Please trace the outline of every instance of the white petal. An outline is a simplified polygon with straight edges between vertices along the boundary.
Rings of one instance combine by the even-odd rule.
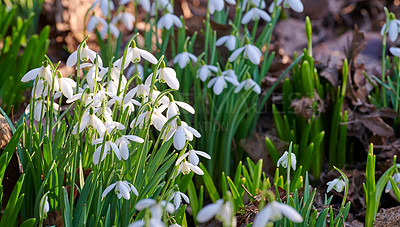
[[[295,223],[299,223],[303,222],[303,219],[301,215],[292,207],[286,204],[281,203],[277,202],[274,202],[277,207],[279,207],[281,213],[285,216],[290,220]]]
[[[216,95],[220,95],[221,94],[223,90],[227,85],[225,81],[221,75],[217,80],[214,85],[213,90]]]
[[[150,207],[157,203],[156,202],[154,199],[146,198],[148,199],[144,199],[140,201],[135,204],[135,209],[140,210],[142,210],[149,207]]]
[[[73,52],[68,58],[66,64],[67,67],[71,67],[76,64],[77,60],[77,50]]]
[[[389,49],[391,53],[392,54],[395,56],[400,57],[400,48],[396,47],[392,47]]]
[[[176,104],[189,112],[189,113],[194,114],[195,114],[195,109],[193,107],[186,103],[178,101],[175,101]]]
[[[222,206],[218,203],[214,203],[216,204],[210,204],[202,208],[199,212],[196,217],[196,220],[201,223],[206,222],[210,220],[217,214],[221,207]]]
[[[107,196],[106,195],[116,186],[116,183],[114,183],[112,184],[106,188],[102,194],[102,196],[103,198]]]
[[[157,60],[151,53],[147,51],[142,49],[138,49],[139,53],[142,57],[148,61],[153,64],[157,64],[158,61]]]
[[[256,216],[253,222],[253,226],[256,227],[263,227],[267,225],[271,218],[271,206],[267,204]]]
[[[239,48],[232,53],[228,59],[231,63],[232,61],[236,60],[237,57],[241,54],[245,47],[240,47],[242,48]]]
[[[184,147],[186,143],[186,139],[185,134],[182,128],[181,127],[183,126],[179,126],[174,136],[174,140],[173,141],[174,147],[178,150],[182,150]]]
[[[37,76],[41,71],[42,67],[34,69],[33,69],[28,72],[22,77],[21,82],[27,82],[35,79]]]
[[[245,14],[242,18],[241,23],[244,24],[248,24],[253,17],[255,13],[254,12],[254,8],[251,9],[246,13]]]
[[[229,40],[230,37],[228,36],[222,36],[222,37],[218,39],[215,43],[216,46],[221,46],[222,45]]]
[[[290,6],[295,12],[299,13],[303,12],[304,8],[302,2],[299,0],[288,0],[288,2]]]

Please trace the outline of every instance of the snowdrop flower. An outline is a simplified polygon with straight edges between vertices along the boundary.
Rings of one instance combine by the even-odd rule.
[[[221,11],[224,7],[224,0],[209,0],[208,3],[208,9],[210,13],[210,14],[214,14],[215,11]],[[236,3],[236,1],[234,0],[226,0],[226,2],[232,5],[235,5]]]
[[[190,163],[185,160],[184,162],[182,157],[178,159],[177,163],[179,163],[179,166],[178,173],[182,172],[184,175],[189,174],[192,170],[195,173],[199,175],[204,175],[204,172],[199,167],[194,165]]]
[[[76,82],[73,80],[69,78],[66,78],[62,77],[61,72],[60,72],[57,78],[58,83],[57,83],[59,86],[59,88],[66,98],[67,96],[68,100],[70,98],[72,98],[73,94],[73,89],[76,88]]]
[[[202,208],[198,213],[196,217],[196,220],[201,223],[202,223],[206,222],[210,220],[215,216],[216,219],[219,220],[224,223],[224,226],[236,226],[236,222],[234,214],[234,210],[232,205],[229,201],[225,201],[222,199],[218,199],[215,204],[210,204]]]
[[[237,86],[234,92],[237,93],[244,88],[247,92],[247,90],[251,89],[258,94],[262,93],[261,92],[261,88],[255,81],[250,78],[247,79],[241,82],[239,86]]]
[[[110,33],[116,38],[118,38],[120,33],[120,32],[116,26],[114,25],[116,24],[110,23],[107,23],[103,24],[103,27],[100,32],[99,31],[101,37],[103,38],[101,39],[105,39],[107,34],[108,34],[108,30],[110,30]]]
[[[128,141],[131,141],[139,143],[143,143],[144,141],[143,139],[137,136],[133,135],[123,135],[115,141],[115,143],[118,147],[120,152],[121,157],[123,160],[127,160],[129,156],[129,150],[130,142]]]
[[[186,143],[186,141],[192,141],[194,136],[198,138],[202,137],[201,136],[201,134],[195,129],[187,125],[187,123],[182,121],[182,122],[177,121],[177,127],[173,127],[177,129],[176,130],[174,135],[173,144],[176,150],[182,150],[184,147]],[[172,131],[173,131],[173,129],[169,130]]]
[[[216,77],[211,79],[208,84],[207,87],[209,88],[213,87],[213,91],[216,95],[220,95],[222,92],[227,86],[226,80],[227,81],[231,83],[235,86],[239,86],[239,83],[236,77],[220,75]]]
[[[48,200],[48,192],[43,196],[45,197],[42,197],[40,201],[40,205],[39,205],[43,212],[43,215],[48,213],[50,209],[50,206]]]
[[[282,218],[282,214],[283,215],[293,222],[295,223],[299,223],[303,222],[303,218],[302,217],[295,209],[288,205],[275,201],[268,203],[256,216],[253,223],[253,226],[258,227],[262,227],[266,226],[269,222],[273,222],[278,220]]]
[[[400,48],[396,47],[392,47],[388,50],[390,51],[392,55],[399,57],[400,57]]]
[[[150,0],[137,0],[137,1],[142,7],[144,11],[148,13],[148,11],[149,13],[151,9]]]
[[[288,168],[288,164],[289,158],[288,156],[289,154],[286,150],[283,155],[278,159],[277,164],[278,168],[280,165],[284,168]],[[296,157],[294,153],[291,153],[290,159],[290,163],[293,170],[296,170]]]
[[[399,186],[400,184],[400,173],[396,173],[392,176],[393,178],[393,179],[396,184],[396,186]],[[391,191],[392,190],[392,186],[390,180],[389,180],[385,188],[385,193],[387,193]]]
[[[43,65],[42,67],[36,68],[29,71],[21,78],[21,82],[26,82],[37,79],[42,79],[42,81],[46,81],[50,87],[52,86],[53,76],[50,65],[46,61]]]
[[[203,64],[198,70],[197,73],[197,77],[200,78],[201,81],[205,82],[212,73],[212,72],[216,73],[218,72],[218,68],[215,66]]]
[[[107,134],[105,139],[104,146],[103,148],[103,142],[104,138],[102,137],[93,141],[92,144],[93,145],[101,144],[95,151],[93,154],[93,164],[97,165],[98,163],[103,161],[107,155],[110,150],[113,150],[119,160],[121,160],[121,155],[120,151],[115,143],[111,141],[111,137]],[[102,150],[104,152],[101,154]],[[101,161],[100,159],[101,157]]]
[[[138,192],[136,188],[130,183],[126,181],[117,181],[117,182],[110,185],[106,188],[102,194],[102,198],[106,197],[109,192],[113,189],[115,188],[115,194],[117,195],[118,199],[121,199],[123,197],[127,200],[131,199],[130,198],[130,194],[131,190],[136,196],[138,196]]]
[[[385,32],[385,29],[388,35],[389,39],[393,42],[397,40],[400,30],[400,20],[395,19],[393,18],[388,22],[384,24],[381,30],[382,37]],[[388,28],[386,28],[387,26],[387,24],[389,24]]]
[[[80,58],[80,60],[85,61],[89,60],[92,62],[94,62],[96,57],[96,51],[95,53],[92,49],[91,51],[86,44],[87,43],[84,43],[81,49]],[[71,67],[77,63],[77,54],[79,49],[79,45],[77,49],[77,50],[72,53],[68,58],[66,64],[67,67]]]
[[[151,8],[150,15],[153,16],[155,15],[157,10],[166,10],[167,13],[173,13],[173,9],[171,3],[167,0],[157,0],[152,4]]]
[[[157,28],[159,29],[161,29],[166,28],[164,29],[169,29],[174,25],[180,28],[183,26],[181,20],[175,15],[170,13],[166,13],[161,17],[157,23]]]
[[[106,21],[101,17],[96,16],[93,14],[88,23],[87,27],[87,31],[89,32],[93,32],[95,28],[96,28],[99,23],[104,24],[106,24]]]
[[[197,61],[197,57],[194,55],[185,51],[175,56],[174,60],[173,58],[173,63],[176,64],[178,63],[180,68],[185,68],[186,66],[190,61],[191,59],[194,63],[195,62]]]
[[[90,108],[90,111],[86,111],[83,115],[81,122],[80,120],[80,126],[79,123],[79,122],[77,122],[72,132],[72,134],[81,133],[86,127],[91,126],[95,128],[100,135],[100,136],[104,135],[105,131],[106,131],[106,127],[102,121],[95,115],[94,110],[93,108]],[[79,125],[79,131],[78,128],[78,124]]]
[[[250,0],[250,3],[255,6],[259,8],[264,9],[266,6],[266,4],[264,0]],[[246,7],[249,2],[248,0],[243,0],[242,7],[242,11],[245,11],[247,7]]]
[[[173,199],[174,201],[175,209],[177,210],[182,202],[182,197],[186,203],[190,203],[188,196],[183,193],[179,191],[176,191],[171,194],[167,200],[170,201]]]
[[[329,182],[327,182],[328,187],[327,189],[327,193],[333,189],[334,189],[338,192],[342,192],[345,186],[345,182],[343,180],[339,179],[335,179]]]
[[[33,109],[34,113],[34,118],[36,121],[40,121],[44,116],[47,112],[47,107],[50,107],[51,103],[50,105],[47,101],[44,101],[41,99],[35,101]],[[52,104],[53,106],[53,112],[57,112],[59,108],[59,106],[58,104],[53,102]],[[29,114],[30,110],[30,105],[29,103],[25,110],[25,114]],[[42,108],[44,108],[43,110],[42,112]]]
[[[107,17],[110,9],[110,11],[114,10],[114,4],[112,0],[97,0],[92,4],[92,8],[91,6],[92,9],[95,5],[100,3],[100,8],[102,12],[103,15]]]
[[[133,61],[131,62],[136,63],[140,61],[142,57],[149,62],[153,64],[157,64],[158,61],[157,60],[151,53],[143,49],[138,48],[136,47],[136,43],[137,42],[133,41],[133,48],[129,47],[127,57],[126,56],[127,61],[124,63],[126,64],[128,63],[129,65],[129,61]],[[126,68],[127,65],[123,67]]]
[[[262,54],[260,50],[255,46],[250,44],[246,44],[246,45],[240,48],[239,48],[232,53],[228,59],[231,62],[235,61],[239,55],[243,52],[243,56],[245,59],[249,59],[252,63],[258,65],[260,62]]]
[[[195,109],[187,103],[173,100],[169,102],[167,108],[167,112],[166,116],[169,120],[170,119],[177,115],[180,115],[180,112],[178,106],[184,109],[190,113],[193,114],[195,113]],[[165,103],[164,105],[166,105]]]
[[[163,212],[164,210],[170,214],[175,212],[175,209],[173,204],[169,202],[163,201],[157,202],[156,200],[149,198],[147,198],[140,201],[135,204],[135,209],[140,210],[147,209],[145,208],[150,208],[151,217],[149,225],[157,227],[160,226],[165,226],[163,222],[161,221]],[[137,223],[140,225],[129,225],[129,227],[134,226],[144,226],[144,222],[142,219],[142,223]]]
[[[161,131],[164,125],[167,121],[168,120],[165,116],[161,114],[160,110],[156,109],[152,112],[154,113],[152,115],[150,111],[147,111],[138,115],[131,123],[130,126],[132,128],[139,126],[139,129],[142,129],[144,125],[144,121],[145,122],[150,120],[150,125],[152,125],[159,131]]]
[[[131,13],[127,12],[123,12],[119,14],[112,20],[112,22],[114,25],[116,21],[121,21],[127,29],[127,30],[131,31],[133,30],[133,26],[135,19],[135,18]]]
[[[294,11],[298,13],[299,13],[303,12],[304,8],[303,4],[302,4],[301,0],[277,0],[276,5],[277,6],[283,3],[283,6],[286,8],[290,8]],[[272,13],[274,9],[274,2],[272,2],[269,8],[269,12]]]
[[[205,158],[210,159],[212,158],[206,153],[202,151],[199,151],[191,149],[192,150],[188,150],[190,151],[186,153],[181,156],[181,159],[183,159],[187,157],[190,163],[196,166],[199,164],[199,159],[198,155],[199,155]]]
[[[233,51],[235,49],[236,45],[236,37],[233,35],[226,35],[228,36],[223,36],[216,40],[215,44],[216,46],[220,46],[224,44],[230,51]]]
[[[167,67],[166,68],[165,64],[163,60],[161,63],[160,69],[157,71],[156,76],[161,83],[166,83],[169,87],[173,89],[178,90],[180,85],[179,82],[179,81],[176,76],[176,72],[173,68]],[[150,74],[146,79],[146,84],[151,84],[152,76],[154,75]]]
[[[257,21],[261,18],[265,21],[269,22],[271,19],[271,18],[268,14],[268,13],[261,9],[254,7],[248,11],[243,17],[241,21],[242,24],[247,24],[251,21],[249,20]]]

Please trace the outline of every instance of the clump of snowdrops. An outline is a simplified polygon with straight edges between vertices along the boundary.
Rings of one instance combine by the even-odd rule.
[[[31,70],[22,77],[23,82],[33,81],[32,97],[23,120],[22,146],[19,150],[22,165],[27,179],[21,189],[26,195],[21,216],[22,220],[34,217],[42,223],[44,212],[61,210],[65,226],[91,225],[126,226],[132,223],[154,226],[164,226],[164,224],[182,224],[185,210],[181,211],[183,201],[190,202],[184,193],[187,182],[191,180],[193,173],[202,175],[203,171],[197,166],[202,158],[211,158],[208,154],[194,149],[190,143],[194,137],[201,138],[201,133],[180,118],[181,111],[195,114],[195,110],[191,105],[175,99],[172,93],[181,87],[174,69],[166,66],[162,56],[159,60],[149,52],[138,47],[134,41],[135,35],[126,45],[123,56],[110,63],[103,62],[101,57],[87,46],[85,39],[69,57],[66,63],[67,67],[76,67],[76,75],[65,78],[53,63],[48,59],[44,61],[42,67]],[[129,65],[142,61],[150,62],[152,72],[144,82],[137,72],[128,79],[125,75],[125,70]],[[161,90],[157,89],[161,83],[166,84],[166,89]]]

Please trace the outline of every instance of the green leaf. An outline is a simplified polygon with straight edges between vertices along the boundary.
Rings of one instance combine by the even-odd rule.
[[[212,201],[214,204],[219,198],[220,200],[220,197],[215,186],[213,181],[205,167],[202,163],[199,164],[200,168],[204,171],[203,180]]]

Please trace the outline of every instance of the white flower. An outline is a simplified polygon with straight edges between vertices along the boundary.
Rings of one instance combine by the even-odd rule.
[[[112,35],[116,38],[118,38],[120,33],[117,27],[112,22],[110,23],[103,23],[103,26],[99,33],[103,40],[104,38],[105,40],[107,33],[108,35],[108,29]]]
[[[150,3],[150,1],[148,0],[138,0],[138,2],[142,7],[144,11],[148,13],[149,11],[150,13],[150,6],[151,8]]]
[[[171,88],[177,90],[178,90],[180,85],[179,82],[179,81],[176,76],[176,71],[172,68],[161,65],[161,68],[157,71],[156,76],[160,82],[165,83]],[[151,84],[152,76],[152,74],[148,76],[146,80],[146,84]]]
[[[166,116],[169,120],[170,119],[175,116],[180,114],[178,106],[184,109],[190,113],[193,114],[195,113],[195,109],[193,107],[186,103],[174,100],[169,102],[167,108],[167,112]]]
[[[93,15],[90,19],[87,25],[87,31],[89,32],[93,32],[95,28],[96,28],[99,23],[104,24],[108,23],[101,17],[100,17]]]
[[[304,8],[303,4],[302,4],[301,0],[277,0],[276,6],[280,5],[283,1],[283,6],[286,8],[290,8],[294,11],[298,13],[299,13],[303,12]],[[269,8],[269,12],[272,13],[274,9],[274,2],[272,2]]]
[[[40,121],[44,116],[47,112],[47,108],[50,108],[50,104],[46,101],[40,99],[35,101],[33,109],[34,113],[34,118],[36,121]],[[57,112],[59,108],[59,106],[58,104],[53,102],[52,104],[53,106],[53,112]],[[25,110],[25,114],[29,114],[30,110],[30,105],[29,103]],[[42,109],[43,107],[43,111]]]
[[[139,143],[143,143],[144,141],[143,139],[137,136],[131,135],[123,135],[115,141],[115,144],[118,146],[120,153],[122,159],[127,160],[129,156],[129,150],[130,142],[128,141],[131,141]]]
[[[201,81],[205,82],[207,79],[212,73],[212,72],[216,73],[218,72],[218,68],[216,66],[208,65],[204,65],[200,67],[197,72],[197,77],[200,78]]]
[[[172,200],[173,198],[175,207],[176,211],[179,207],[182,201],[182,197],[184,199],[186,203],[190,203],[188,196],[183,193],[179,191],[177,191],[173,193],[169,196],[168,201]]]
[[[268,13],[261,9],[254,7],[248,11],[243,17],[241,21],[242,24],[247,24],[251,21],[249,20],[257,21],[261,18],[266,21],[268,22],[272,19],[271,18],[268,14]]]
[[[396,184],[396,186],[399,186],[400,184],[400,173],[395,173],[392,177],[393,179]],[[391,192],[389,191],[392,190],[392,186],[390,180],[389,180],[385,188],[385,193]]]
[[[180,125],[176,127],[176,130],[174,135],[173,144],[176,150],[182,150],[184,147],[186,143],[186,141],[192,141],[194,136],[198,138],[202,137],[201,136],[199,132],[195,129],[187,125],[188,124],[182,121]],[[173,129],[169,130],[172,131],[173,131]]]
[[[278,220],[282,218],[282,214],[283,215],[293,222],[295,223],[299,223],[303,222],[303,218],[302,217],[295,209],[288,205],[278,202],[275,201],[268,203],[256,216],[253,223],[253,227],[262,227],[266,226],[269,222],[273,222]]]
[[[327,189],[327,193],[333,189],[334,189],[338,192],[342,192],[345,186],[345,182],[343,180],[339,179],[335,179],[329,182],[327,182],[328,187]]]
[[[159,131],[161,131],[164,125],[167,121],[168,119],[163,115],[161,113],[158,109],[155,109],[152,115],[150,111],[147,111],[138,115],[131,123],[130,126],[132,128],[139,126],[139,129],[142,129],[144,125],[145,122],[150,120],[150,125],[154,125],[155,128]]]
[[[164,29],[169,29],[174,25],[180,28],[183,26],[181,20],[175,15],[170,13],[166,13],[161,17],[157,23],[157,28],[159,29],[166,28]]]
[[[37,78],[47,82],[51,88],[52,84],[53,78],[53,75],[51,71],[50,65],[45,66],[43,65],[42,67],[33,69],[29,71],[21,78],[21,82],[26,82],[37,79]]]
[[[202,151],[192,150],[188,150],[190,151],[186,153],[181,156],[180,159],[182,159],[182,160],[187,157],[190,163],[196,166],[199,164],[199,159],[198,155],[202,156],[203,157],[209,159],[211,159],[211,157],[206,153]]]
[[[202,208],[198,213],[196,217],[196,220],[201,223],[206,222],[210,220],[214,217],[224,223],[224,226],[236,226],[236,222],[234,214],[234,210],[230,202],[228,201],[223,202],[225,201],[222,199],[218,199],[215,204],[210,204]]]
[[[146,226],[157,227],[164,227],[165,225],[162,221],[163,212],[164,210],[168,212],[169,213],[174,213],[175,211],[173,204],[169,202],[163,201],[158,202],[158,203],[153,199],[148,198],[140,201],[135,204],[135,209],[140,210],[147,209],[145,208],[150,208],[151,217],[148,224],[147,222],[146,224],[145,220],[140,220],[133,223],[128,226],[129,227],[142,227]]]
[[[219,11],[223,10],[224,6],[224,0],[209,0],[208,3],[208,9],[210,13],[210,14],[214,14],[215,11]],[[234,5],[236,4],[235,0],[226,0],[226,2],[232,5]]]
[[[392,47],[388,50],[390,51],[392,55],[399,57],[400,57],[400,48],[396,47]]]
[[[215,45],[217,46],[221,46],[223,44],[231,51],[233,51],[235,49],[236,45],[236,37],[233,35],[226,35],[228,36],[223,36],[216,40]]]
[[[70,98],[72,98],[73,94],[73,89],[76,88],[76,82],[73,80],[69,78],[65,78],[61,76],[59,77],[57,77],[58,84],[60,89],[66,98],[67,96],[68,100]]]
[[[114,187],[115,189],[115,194],[117,195],[118,199],[121,199],[123,197],[127,200],[131,199],[130,198],[130,194],[131,190],[136,196],[138,196],[138,192],[136,188],[130,183],[126,181],[117,181],[117,182],[110,185],[106,188],[102,194],[103,199]]]
[[[239,86],[237,86],[234,92],[237,93],[243,88],[247,91],[247,90],[251,89],[258,94],[262,93],[261,92],[261,88],[255,81],[250,78],[247,79],[241,82]]]
[[[174,205],[172,203],[164,201],[156,202],[156,200],[148,198],[147,198],[140,201],[135,204],[135,209],[140,210],[147,209],[145,208],[150,208],[151,213],[151,217],[152,219],[154,218],[159,220],[162,218],[162,214],[163,210],[167,211],[169,213],[174,213],[175,211]]]
[[[282,156],[281,156],[277,162],[277,163],[278,168],[281,164],[284,168],[286,168],[288,167],[288,161],[289,159],[288,154],[289,154],[286,150]],[[296,157],[294,153],[291,153],[290,161],[291,167],[294,169],[292,170],[296,170]]]
[[[255,6],[259,8],[264,9],[266,6],[266,4],[264,0],[250,0],[250,3]],[[247,7],[246,7],[249,1],[247,0],[243,0],[242,7],[242,11],[245,11]]]
[[[228,76],[221,75],[211,79],[209,82],[207,87],[209,88],[213,87],[213,90],[216,95],[220,95],[222,92],[227,86],[226,80],[236,86],[239,86],[239,83],[236,77],[237,76],[231,76],[231,74],[226,75]]]
[[[133,30],[133,26],[135,19],[135,18],[131,13],[127,12],[123,12],[116,16],[112,21],[114,25],[116,21],[121,21],[127,29],[127,30],[131,31]]]
[[[157,60],[151,53],[147,51],[136,47],[136,45],[134,42],[134,47],[132,48],[129,47],[128,52],[126,59],[128,59],[126,63],[125,64],[129,63],[129,61],[133,61],[131,62],[136,63],[140,61],[142,57],[149,62],[153,64],[157,64],[158,61]],[[125,65],[124,69],[126,67]]]
[[[171,4],[168,0],[155,0],[151,7],[150,15],[153,16],[155,15],[157,10],[166,10],[167,13],[173,13],[173,8]]]
[[[104,148],[103,146],[103,142],[104,138],[102,137],[100,137],[100,138],[93,141],[92,144],[92,145],[101,144],[95,151],[93,154],[93,164],[97,165],[98,163],[103,161],[107,155],[110,150],[113,150],[119,160],[121,160],[121,156],[120,151],[115,143],[111,141],[111,138],[110,138],[104,142]],[[104,152],[101,154],[102,150]],[[101,161],[100,159],[101,157]]]
[[[173,63],[176,64],[178,63],[180,68],[185,68],[186,66],[190,61],[191,59],[194,63],[195,62],[197,61],[197,57],[194,55],[190,53],[186,52],[183,52],[175,56],[174,60],[173,58]]]
[[[50,206],[48,200],[48,193],[47,193],[43,196],[45,197],[42,197],[40,201],[40,205],[39,205],[43,212],[43,214],[47,214],[49,212],[50,208]]]
[[[388,26],[386,33],[388,33],[388,35],[389,39],[393,42],[397,40],[400,30],[400,20],[394,19],[393,19],[388,22],[390,23],[385,23],[382,28],[381,31],[381,33],[382,37],[386,29],[387,24],[389,24],[389,28]]]
[[[177,162],[179,162],[180,163],[178,171],[178,173],[181,172],[185,175],[190,173],[192,171],[197,174],[200,175],[204,175],[204,172],[199,167],[192,164],[186,161],[181,161],[184,160],[180,158]]]
[[[93,63],[96,57],[96,51],[95,53],[92,49],[91,51],[86,44],[81,44],[83,45],[82,49],[81,47],[80,60],[84,61],[89,60]],[[72,53],[68,58],[66,64],[67,67],[71,67],[77,63],[77,54],[79,49],[79,45],[77,49],[77,50]]]
[[[102,12],[103,15],[107,17],[110,9],[110,11],[114,10],[114,4],[112,0],[96,0],[92,5],[92,9],[96,4],[100,3],[100,8]]]
[[[245,59],[249,59],[252,63],[258,65],[260,62],[262,54],[260,50],[255,46],[250,44],[246,44],[245,46],[238,49],[233,52],[228,59],[230,62],[235,61],[238,56],[244,51],[243,56]]]
[[[80,125],[79,124],[79,122],[77,122],[72,132],[72,134],[80,133],[88,126],[93,126],[101,136],[103,136],[106,130],[106,126],[105,125],[94,113],[94,111],[87,111],[83,114],[82,119],[80,122]],[[78,129],[78,125],[79,125],[79,130]]]

